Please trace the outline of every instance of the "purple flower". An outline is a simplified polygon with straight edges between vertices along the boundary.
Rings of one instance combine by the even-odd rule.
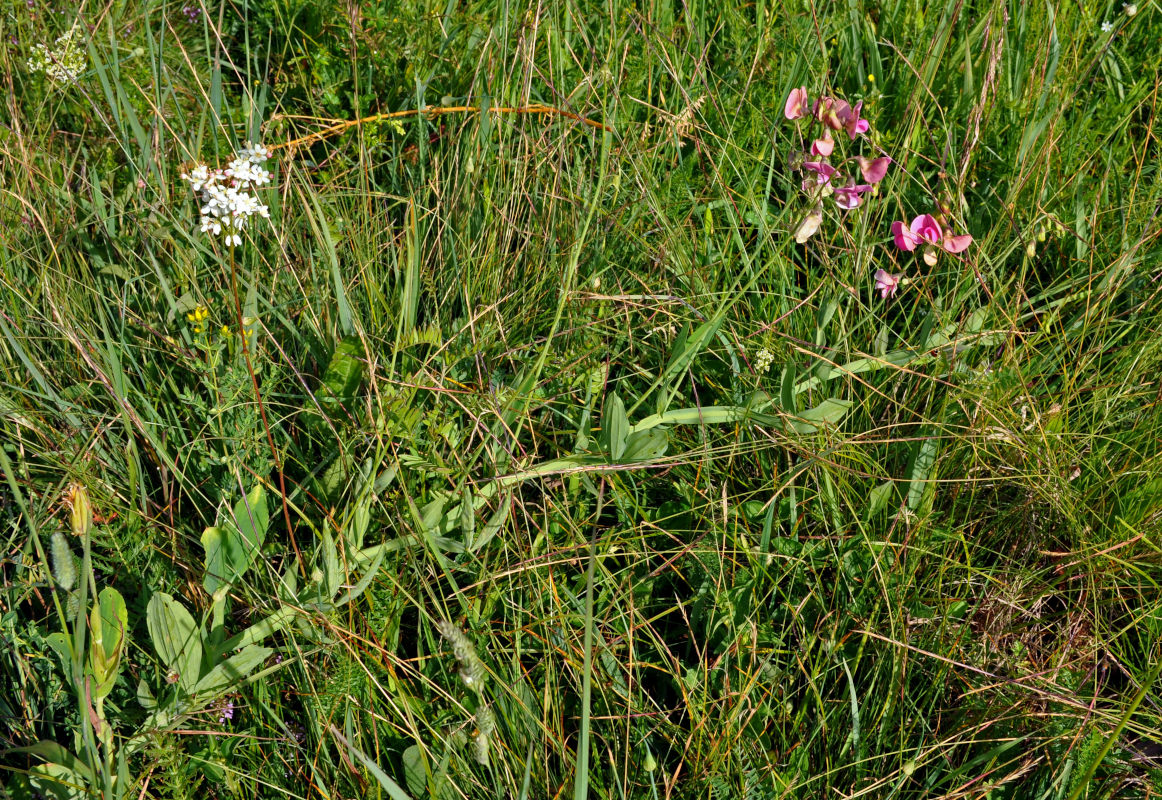
[[[853,180],[848,182],[845,186],[834,188],[835,202],[841,208],[847,210],[851,210],[858,207],[862,202],[862,193],[872,190],[872,186],[868,184],[855,184]]]
[[[219,716],[218,721],[221,725],[234,718],[234,705],[232,699],[219,707]]]

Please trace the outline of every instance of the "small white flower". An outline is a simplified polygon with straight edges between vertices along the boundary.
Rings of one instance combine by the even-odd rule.
[[[1101,26],[1102,33],[1109,33],[1113,31],[1114,27],[1113,23],[1108,21],[1104,21]]]
[[[74,83],[87,68],[87,62],[80,44],[76,40],[81,32],[79,23],[73,25],[70,29],[55,40],[55,47],[50,50],[45,44],[37,44],[33,50],[33,54],[26,63],[30,71],[43,71],[52,80],[59,83]]]
[[[250,192],[253,188],[270,182],[270,172],[258,165],[269,157],[269,149],[249,143],[232,161],[226,169],[211,169],[205,165],[200,164],[181,176],[199,196],[202,203],[200,210],[200,231],[219,238],[228,246],[239,246],[242,242],[241,232],[246,228],[249,218],[256,215],[269,219],[269,208]]]

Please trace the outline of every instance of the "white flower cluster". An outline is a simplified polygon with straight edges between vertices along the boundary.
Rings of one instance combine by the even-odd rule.
[[[81,32],[80,24],[74,24],[70,29],[55,40],[55,48],[50,50],[43,42],[34,46],[33,53],[26,64],[31,72],[42,71],[52,80],[59,83],[74,83],[87,67],[87,62],[77,39]]]
[[[248,142],[225,169],[212,169],[201,163],[187,173],[183,172],[180,177],[189,183],[193,191],[199,194],[203,204],[200,210],[200,231],[222,238],[226,245],[241,246],[241,232],[253,215],[269,218],[269,209],[252,193],[257,187],[271,183],[270,172],[262,165],[270,156],[269,148]]]

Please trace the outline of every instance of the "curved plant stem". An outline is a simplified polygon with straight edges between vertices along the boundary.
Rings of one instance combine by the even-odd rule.
[[[377,114],[353,120],[344,120],[336,122],[318,131],[287,142],[271,145],[269,150],[292,149],[339,134],[351,128],[388,120],[406,118],[421,115],[433,117],[445,114],[462,113],[479,113],[483,111],[499,114],[526,114],[560,116],[606,131],[613,132],[612,128],[600,122],[589,119],[578,114],[542,104],[534,104],[529,106],[485,108],[478,106],[469,106],[429,107]],[[277,114],[272,120],[280,118]]]

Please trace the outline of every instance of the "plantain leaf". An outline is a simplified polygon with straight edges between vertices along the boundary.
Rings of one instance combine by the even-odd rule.
[[[179,688],[188,693],[197,685],[201,669],[202,647],[200,632],[189,612],[168,594],[157,592],[151,598],[147,607],[147,627],[155,649],[172,676],[176,674],[176,681]]]
[[[618,463],[625,452],[629,430],[629,425],[624,404],[617,394],[613,392],[607,401],[602,420],[602,428],[600,442],[613,463]]]
[[[349,335],[339,342],[322,377],[322,383],[317,393],[319,404],[325,414],[333,420],[342,420],[350,418],[355,398],[363,378],[364,368],[364,361],[362,357],[362,346],[358,338]]]
[[[201,538],[205,552],[206,574],[202,583],[207,592],[214,594],[222,587],[234,583],[249,567],[259,555],[268,528],[269,518],[265,489],[257,484],[250,492],[234,505],[231,524],[206,528]]]

